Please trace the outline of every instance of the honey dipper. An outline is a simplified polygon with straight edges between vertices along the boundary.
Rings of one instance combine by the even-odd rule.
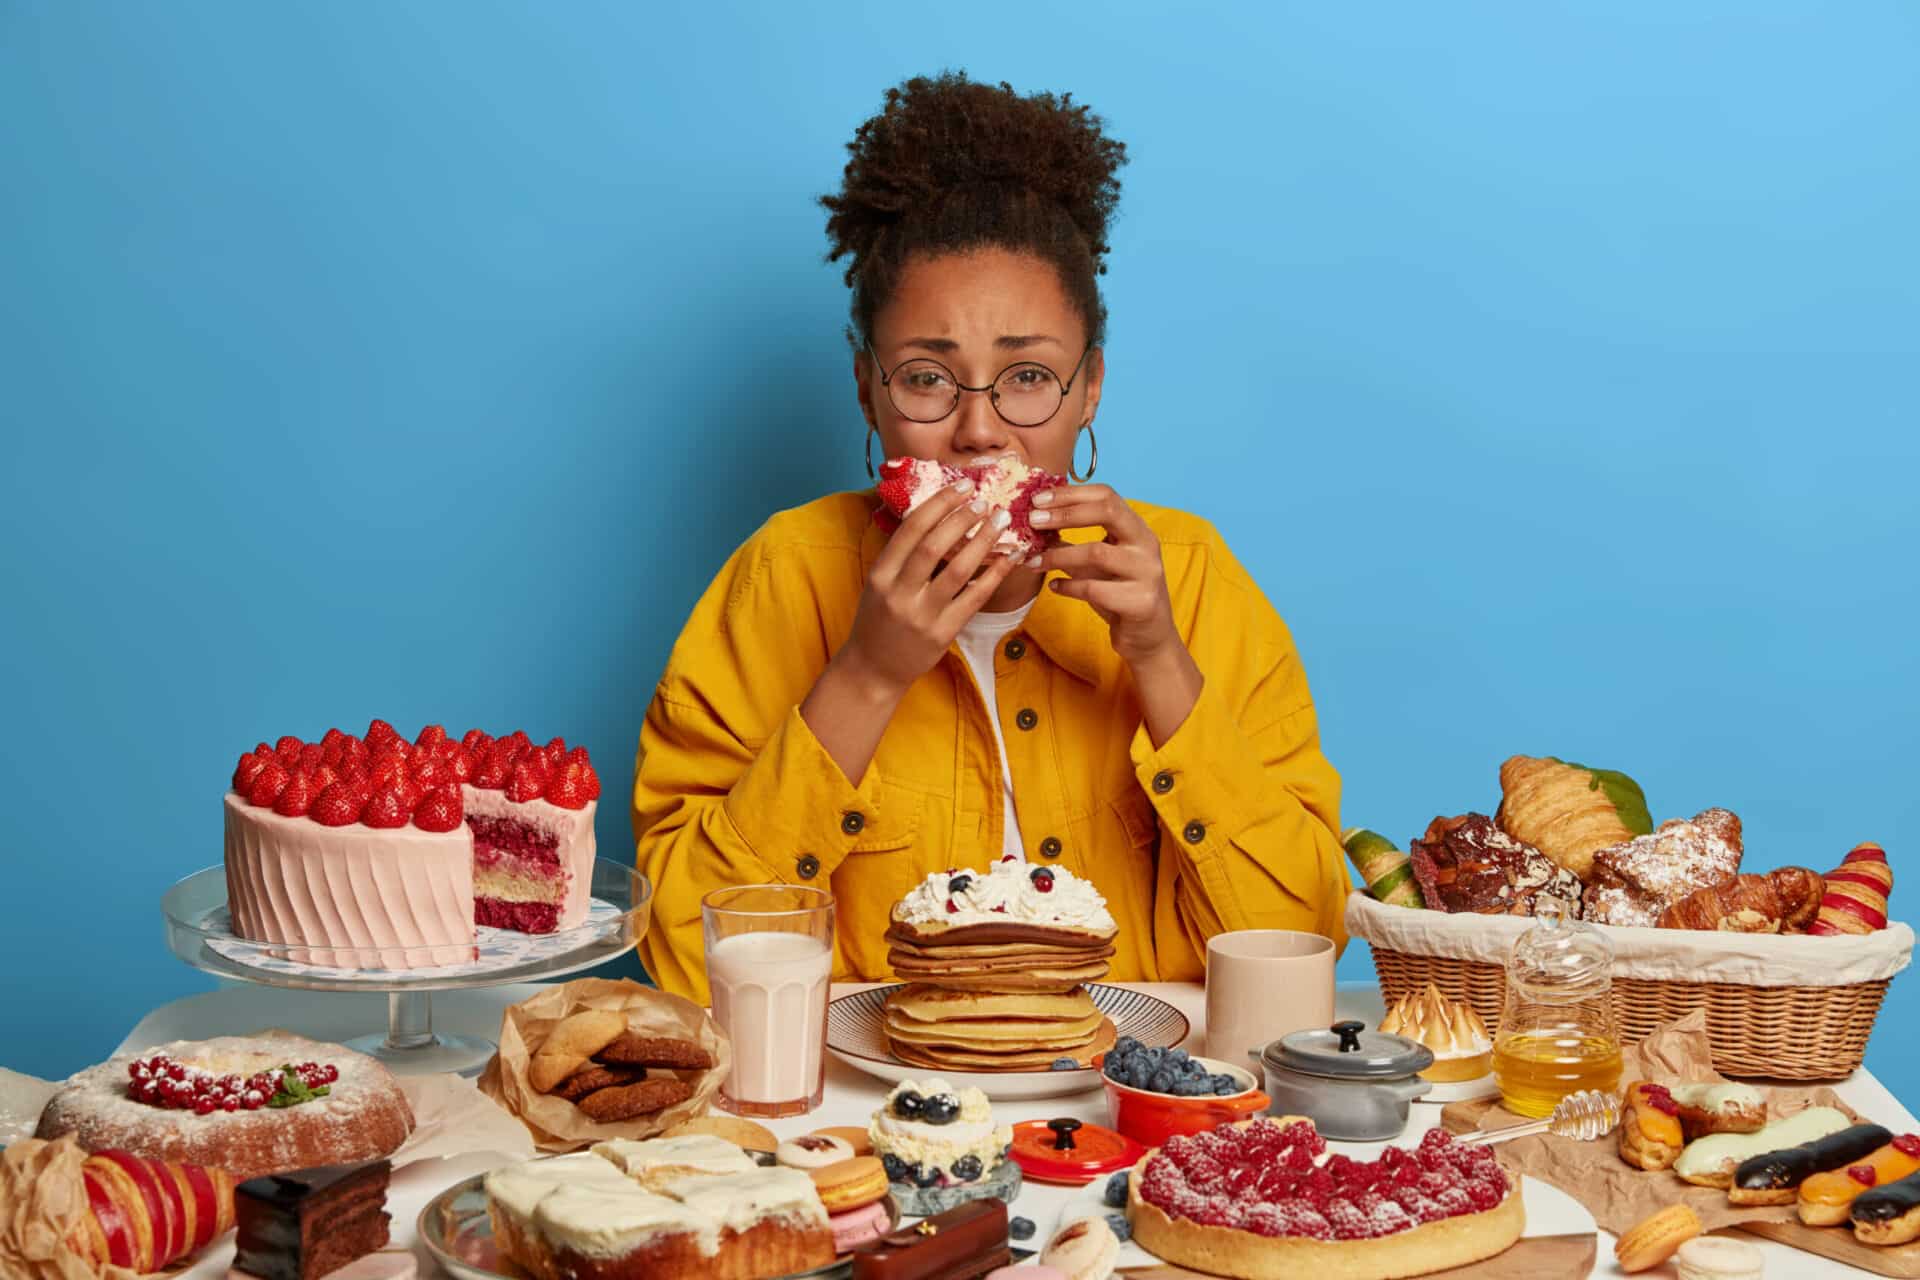
[[[1595,1090],[1584,1090],[1569,1094],[1560,1101],[1548,1117],[1501,1129],[1479,1131],[1456,1139],[1458,1145],[1491,1145],[1515,1138],[1546,1132],[1556,1136],[1585,1141],[1598,1138],[1612,1131],[1621,1117],[1621,1100],[1617,1094]]]

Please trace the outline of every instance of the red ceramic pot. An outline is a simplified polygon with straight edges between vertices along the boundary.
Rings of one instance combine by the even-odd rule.
[[[1221,1124],[1240,1121],[1265,1112],[1271,1103],[1267,1094],[1259,1089],[1251,1072],[1219,1060],[1195,1057],[1209,1073],[1229,1075],[1245,1086],[1241,1093],[1200,1097],[1175,1097],[1121,1084],[1102,1074],[1101,1078],[1107,1099],[1109,1125],[1123,1135],[1149,1148],[1161,1146],[1171,1136],[1195,1134],[1211,1130]],[[1095,1067],[1103,1066],[1104,1054],[1094,1058]]]

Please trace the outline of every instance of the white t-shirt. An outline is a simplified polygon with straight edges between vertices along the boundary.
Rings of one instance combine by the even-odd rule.
[[[1012,784],[998,714],[994,662],[1004,637],[1021,626],[1033,606],[1031,602],[1017,610],[1001,613],[978,613],[962,626],[956,641],[971,670],[982,694],[1002,768],[1004,819],[1002,856],[1011,855],[1024,861],[1026,855],[1016,815]]]

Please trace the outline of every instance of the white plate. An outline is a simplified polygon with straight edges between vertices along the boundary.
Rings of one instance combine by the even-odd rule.
[[[1522,1238],[1592,1232],[1598,1230],[1593,1215],[1569,1195],[1541,1181],[1522,1176],[1522,1192],[1525,1201],[1526,1223]],[[1108,1179],[1104,1177],[1077,1191],[1073,1199],[1063,1208],[1050,1229],[1037,1232],[1034,1240],[1020,1243],[1038,1250],[1063,1226],[1082,1219],[1124,1212],[1106,1206],[1102,1195]],[[1160,1266],[1163,1261],[1130,1240],[1122,1242],[1116,1269]],[[1357,1159],[1378,1158],[1380,1145],[1331,1142],[1329,1150],[1343,1150]]]
[[[832,1001],[828,1009],[827,1049],[836,1059],[891,1084],[935,1074],[957,1087],[978,1087],[993,1100],[1041,1099],[1074,1094],[1099,1087],[1099,1072],[1090,1067],[1075,1070],[965,1071],[910,1065],[892,1056],[884,1029],[884,1000],[890,992],[900,989],[897,984],[855,992]],[[1181,1043],[1191,1031],[1188,1019],[1169,1003],[1142,992],[1105,984],[1091,984],[1086,988],[1097,1008],[1114,1022],[1117,1036],[1132,1036],[1147,1047],[1172,1047]]]
[[[1415,1101],[1427,1103],[1440,1104],[1499,1096],[1499,1089],[1491,1072],[1478,1078],[1457,1082],[1435,1083],[1429,1092]]]

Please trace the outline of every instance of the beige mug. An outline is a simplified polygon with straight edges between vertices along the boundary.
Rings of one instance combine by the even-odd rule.
[[[1318,934],[1283,930],[1247,930],[1218,934],[1208,941],[1206,973],[1206,1056],[1239,1064],[1272,1041],[1295,1030],[1329,1027],[1333,1021],[1336,949],[1332,940]]]

